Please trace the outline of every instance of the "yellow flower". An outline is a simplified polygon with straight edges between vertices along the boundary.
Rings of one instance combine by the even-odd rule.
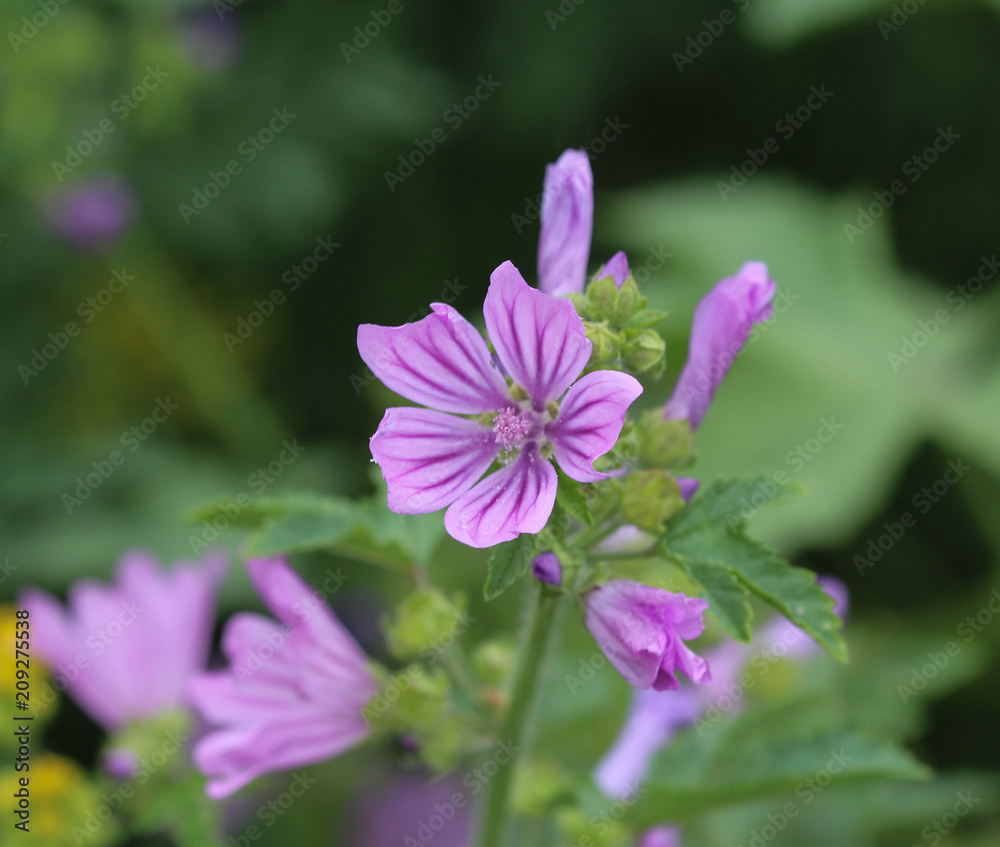
[[[86,843],[91,847],[110,843],[117,837],[118,827],[115,821],[104,823],[104,817],[97,818],[94,813],[102,803],[97,786],[91,782],[84,771],[72,760],[52,753],[40,752],[31,757],[29,770],[17,772],[11,769],[0,774],[0,796],[11,798],[24,787],[20,779],[28,779],[29,807],[29,842],[43,847],[70,847],[79,843],[77,836],[82,831],[86,833]],[[86,829],[89,820],[94,831]]]
[[[4,604],[0,606],[0,705],[15,707],[17,702],[25,702],[28,708],[19,712],[24,716],[42,718],[52,715],[58,697],[51,683],[47,670],[31,648],[32,632],[30,617],[27,631],[28,649],[21,652],[28,654],[27,660],[21,655],[21,664],[17,665],[18,657],[16,644],[21,640],[18,636],[16,610],[13,605]],[[25,692],[24,686],[17,688],[17,673],[19,669],[28,671],[28,699],[15,697],[18,691]]]

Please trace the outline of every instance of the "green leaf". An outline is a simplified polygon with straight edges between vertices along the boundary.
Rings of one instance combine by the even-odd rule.
[[[840,620],[832,613],[833,599],[823,591],[810,571],[793,567],[766,548],[744,535],[745,520],[759,509],[797,490],[792,484],[780,485],[764,477],[739,480],[720,480],[701,493],[670,522],[662,538],[662,548],[666,555],[681,559],[694,579],[701,581],[713,610],[722,625],[736,637],[745,640],[742,628],[748,625],[747,609],[742,609],[730,582],[728,586],[718,572],[720,565],[724,566],[749,589],[811,635],[838,661],[846,661],[846,647],[839,633]]]
[[[654,757],[645,785],[649,793],[632,810],[628,820],[636,826],[652,826],[665,820],[680,822],[732,803],[783,795],[800,807],[806,805],[831,786],[882,780],[919,780],[929,778],[930,772],[906,751],[890,742],[872,739],[851,730],[837,730],[806,738],[762,738],[753,733],[724,732],[720,726],[711,732],[719,737],[700,738],[692,731],[679,736],[669,748]]]
[[[533,557],[537,551],[535,537],[528,535],[522,535],[517,539],[503,543],[494,548],[487,565],[487,578],[484,587],[484,597],[488,601],[498,596],[518,579],[526,573]]]
[[[742,529],[748,520],[761,509],[783,498],[800,495],[803,491],[800,485],[790,482],[779,484],[762,476],[742,479],[718,480],[709,487],[705,488],[671,521],[669,531],[675,538],[702,530],[713,530],[722,525],[730,529]]]
[[[558,482],[556,499],[559,506],[574,519],[583,524],[588,525],[593,521],[587,497],[580,484],[567,476],[557,467]]]
[[[232,525],[253,529],[246,547],[247,556],[266,556],[324,550],[342,556],[397,570],[404,570],[428,557],[441,533],[440,517],[400,515],[389,512],[381,496],[360,502],[305,493],[273,498],[260,498],[234,512],[231,501],[222,500],[196,510],[191,516],[195,520],[211,520],[224,517]]]
[[[709,601],[710,610],[724,630],[734,638],[744,643],[749,643],[752,637],[751,622],[753,614],[749,601],[748,590],[733,569],[720,561],[689,559],[677,556],[689,574],[703,589],[702,596]]]

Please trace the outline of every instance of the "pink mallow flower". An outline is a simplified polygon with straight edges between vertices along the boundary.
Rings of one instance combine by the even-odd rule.
[[[239,613],[227,622],[221,646],[231,665],[227,670],[200,674],[189,685],[190,698],[205,720],[216,727],[194,745],[194,761],[209,778],[206,789],[209,796],[222,799],[266,773],[311,764],[331,758],[360,742],[370,730],[360,712],[378,689],[363,652],[327,607],[314,603],[313,592],[282,559],[256,559],[245,563],[253,584],[280,623],[255,613]]]
[[[670,420],[687,420],[692,430],[699,426],[720,383],[745,344],[755,323],[767,320],[772,316],[772,299],[777,285],[769,278],[766,264],[759,262],[746,262],[736,276],[723,279],[699,302],[694,314],[690,336],[689,357],[664,410],[664,418]]]
[[[707,601],[626,580],[612,580],[587,592],[584,596],[586,625],[611,663],[630,685],[640,689],[677,690],[680,685],[675,673],[678,669],[694,682],[709,682],[711,678],[707,662],[688,648],[684,642],[698,637],[704,631],[703,613],[708,607]]]
[[[583,323],[569,300],[552,297],[528,286],[516,268],[508,261],[494,270],[484,306],[485,324],[497,355],[494,359],[479,332],[450,305],[432,303],[433,313],[419,321],[394,328],[368,324],[358,327],[358,346],[362,359],[386,386],[407,399],[432,408],[388,408],[369,445],[388,485],[388,507],[397,514],[429,513],[447,507],[445,527],[454,538],[472,547],[487,547],[516,538],[521,532],[537,533],[545,526],[554,505],[558,477],[550,459],[554,457],[565,474],[580,482],[594,482],[610,476],[593,468],[593,462],[613,448],[621,431],[627,409],[643,390],[637,379],[617,371],[595,371],[577,380],[592,352]],[[496,460],[502,467],[480,480]]]
[[[209,652],[214,619],[215,592],[226,567],[222,556],[206,556],[205,563],[181,562],[163,571],[152,556],[143,552],[130,552],[121,557],[113,585],[103,585],[91,580],[81,580],[71,586],[66,610],[53,597],[37,589],[28,589],[20,602],[30,613],[33,652],[49,667],[56,681],[63,680],[72,699],[110,734],[132,722],[152,718],[185,706],[185,687],[192,676],[203,668]]]

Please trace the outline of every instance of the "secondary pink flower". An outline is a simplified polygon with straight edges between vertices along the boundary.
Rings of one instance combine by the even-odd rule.
[[[570,300],[552,297],[528,286],[516,268],[507,261],[494,271],[484,305],[485,322],[496,353],[495,359],[477,330],[451,306],[434,302],[429,316],[398,328],[366,324],[357,330],[360,357],[386,386],[407,399],[432,408],[388,408],[369,446],[388,484],[388,507],[399,514],[425,513],[448,507],[444,525],[454,538],[473,547],[487,547],[516,538],[522,532],[537,533],[545,526],[554,504],[558,476],[549,459],[552,455],[566,474],[579,482],[595,482],[609,475],[593,468],[593,462],[615,446],[628,408],[643,389],[634,377],[615,371],[595,371],[577,380],[589,360],[592,345]],[[497,459],[503,466],[480,480]],[[509,387],[505,374],[516,384]]]
[[[721,381],[746,342],[755,323],[769,319],[772,314],[772,299],[777,285],[769,278],[766,264],[759,262],[746,262],[736,276],[723,279],[701,300],[695,311],[692,324],[688,359],[664,411],[664,418],[674,420],[687,420],[693,430],[699,426]]]
[[[707,601],[626,580],[612,580],[587,592],[584,596],[586,625],[609,660],[630,685],[640,689],[675,690],[680,687],[675,673],[678,669],[694,682],[707,682],[711,680],[707,662],[691,651],[683,642],[699,637],[704,630],[703,613],[708,607]]]
[[[89,579],[76,582],[70,589],[67,610],[48,594],[38,590],[27,590],[20,601],[30,612],[33,651],[47,664],[56,680],[63,679],[72,698],[110,733],[135,720],[147,719],[184,706],[184,690],[191,676],[204,667],[212,635],[215,593],[225,568],[225,560],[218,556],[207,557],[204,565],[181,561],[165,572],[148,553],[132,552],[121,557],[113,585],[103,585]]]
[[[783,617],[773,617],[754,637],[749,645],[726,639],[714,647],[706,655],[713,677],[697,687],[685,686],[676,692],[636,691],[628,714],[616,740],[594,770],[594,779],[599,788],[609,797],[622,797],[644,780],[651,759],[656,752],[667,745],[675,734],[714,708],[716,719],[722,711],[730,715],[741,709],[747,685],[741,681],[753,656],[759,657],[765,669],[779,659],[805,660],[821,649],[809,635]],[[835,577],[821,576],[817,581],[835,601],[834,613],[843,618],[848,613],[849,599],[846,586]],[[754,673],[759,670],[754,662]]]
[[[555,296],[583,291],[591,243],[593,216],[593,177],[587,154],[580,150],[569,149],[564,152],[555,163],[546,167],[540,216],[541,224],[538,252],[538,286],[540,290]]]
[[[263,774],[319,762],[339,754],[362,740],[370,731],[360,711],[378,690],[363,652],[326,606],[315,606],[312,590],[280,559],[256,559],[245,564],[255,588],[281,623],[254,613],[241,613],[228,620],[221,645],[231,665],[228,670],[198,675],[189,685],[190,698],[208,723],[218,726],[195,745],[194,762],[209,778],[206,791],[213,798],[226,797]]]
[[[567,149],[556,162],[546,167],[540,216],[541,224],[538,252],[538,288],[548,294],[556,296],[582,292],[586,283],[593,224],[593,177],[588,156],[583,150]],[[626,253],[619,251],[598,272],[595,279],[611,276],[619,288],[630,274]]]

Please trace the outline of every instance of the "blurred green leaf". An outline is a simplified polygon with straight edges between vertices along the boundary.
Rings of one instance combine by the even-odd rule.
[[[857,531],[885,497],[919,443],[936,437],[946,444],[973,446],[995,469],[1000,467],[1000,441],[985,434],[995,423],[995,378],[978,363],[995,332],[995,303],[983,292],[960,308],[946,292],[899,270],[891,253],[888,213],[851,241],[843,228],[856,223],[859,205],[871,204],[872,196],[848,195],[832,201],[791,182],[757,175],[726,201],[704,178],[625,195],[611,212],[611,235],[637,251],[668,238],[674,256],[664,272],[644,289],[654,307],[669,307],[674,318],[667,326],[669,356],[679,366],[687,339],[686,316],[717,279],[732,275],[747,259],[765,260],[778,287],[774,318],[756,328],[717,394],[696,438],[699,456],[694,473],[702,478],[765,471],[776,481],[793,475],[808,487],[811,496],[761,516],[755,532],[782,551],[833,543]],[[893,366],[889,357],[943,308],[950,318],[905,364]],[[648,403],[663,402],[649,391]]]
[[[303,493],[273,498],[259,498],[232,517],[234,502],[226,499],[191,512],[190,518],[195,521],[222,519],[253,529],[245,549],[247,556],[271,556],[321,550],[398,571],[406,571],[415,564],[425,562],[441,533],[440,519],[433,516],[398,515],[388,511],[382,498],[377,496],[364,502]]]
[[[632,810],[630,820],[638,826],[653,826],[666,820],[681,822],[728,804],[759,798],[786,794],[797,805],[807,805],[828,786],[854,782],[884,780],[919,780],[929,778],[930,772],[907,752],[892,743],[873,739],[849,730],[838,730],[809,738],[763,737],[755,733],[741,736],[738,726],[712,744],[690,731],[653,759],[646,785],[649,793]]]

